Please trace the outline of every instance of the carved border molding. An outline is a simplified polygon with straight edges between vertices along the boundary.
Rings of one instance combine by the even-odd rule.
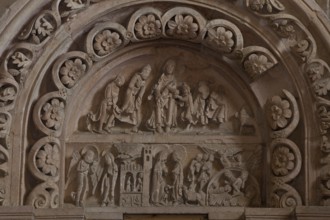
[[[301,196],[290,184],[290,182],[296,178],[301,171],[302,163],[302,156],[299,147],[292,141],[288,138],[297,127],[300,115],[297,102],[292,94],[286,90],[282,90],[285,99],[280,96],[274,96],[267,101],[265,108],[269,126],[272,130],[270,135],[273,140],[270,144],[271,160],[271,183],[272,181],[270,200],[272,207],[277,207],[281,208],[299,206],[303,204]]]
[[[319,127],[322,135],[320,142],[321,144],[321,151],[324,156],[325,157],[319,160],[322,165],[319,181],[321,192],[321,205],[330,206],[330,177],[329,172],[330,160],[326,159],[330,157],[330,149],[328,139],[330,136],[330,94],[328,94],[330,87],[330,69],[328,64],[323,60],[318,58],[316,41],[312,34],[304,24],[298,19],[296,17],[286,13],[284,5],[279,0],[268,1],[246,0],[246,6],[254,13],[259,16],[269,20],[269,24],[277,35],[281,38],[283,43],[287,46],[300,64],[302,73],[305,73],[314,92],[316,101],[317,114],[320,121]]]

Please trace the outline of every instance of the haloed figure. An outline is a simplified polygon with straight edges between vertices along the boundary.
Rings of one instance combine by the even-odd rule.
[[[148,121],[149,126],[156,129],[156,132],[161,133],[164,127],[166,132],[170,131],[170,129],[177,126],[176,115],[177,117],[177,108],[176,104],[175,97],[177,97],[179,92],[177,88],[176,81],[174,76],[174,72],[176,67],[176,64],[174,60],[170,59],[164,65],[162,74],[159,79],[157,83],[154,87],[151,95],[148,96],[148,99],[151,100],[153,96],[155,103],[155,108],[152,115]]]

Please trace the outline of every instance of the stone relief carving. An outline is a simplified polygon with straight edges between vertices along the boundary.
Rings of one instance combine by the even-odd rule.
[[[142,9],[143,14],[137,13],[135,17],[131,16],[127,29],[122,24],[107,22],[97,25],[87,35],[86,42],[87,54],[77,51],[68,53],[60,57],[53,66],[53,79],[59,90],[52,93],[48,93],[37,102],[34,113],[33,119],[39,130],[50,137],[58,137],[61,133],[61,125],[64,119],[64,112],[69,89],[73,89],[92,65],[89,55],[96,62],[132,42],[157,38],[160,36],[164,38],[178,38],[204,44],[205,39],[208,35],[210,44],[216,43],[219,49],[226,53],[233,53],[243,49],[242,35],[237,27],[229,21],[221,20],[206,21],[200,13],[190,8],[178,7],[167,11],[163,14],[156,8]],[[64,21],[68,22],[74,18],[75,14],[85,9],[92,3],[98,1],[66,1],[56,0],[52,5],[52,9],[43,11],[31,21],[29,25],[23,30],[19,38],[23,42],[15,53],[11,51],[7,57],[7,72],[11,74],[18,83],[24,83],[27,72],[36,59],[36,51],[49,41]],[[179,95],[175,98],[181,101],[180,108],[184,109],[180,118],[186,120],[188,129],[197,123],[198,117],[202,124],[206,124],[207,120],[217,120],[219,124],[225,119],[224,113],[220,111],[219,95],[211,91],[210,96],[214,106],[208,106],[210,110],[208,114],[204,113],[208,119],[202,114],[193,120],[190,115],[193,105],[189,92],[190,85],[182,85],[179,89]],[[12,109],[18,90],[18,85],[10,80],[9,85],[2,85],[2,105]],[[139,122],[139,109],[136,104],[132,115],[130,108],[124,109],[122,113],[132,118],[130,124],[137,126]],[[115,120],[127,120],[122,115]],[[205,27],[211,28],[206,36]],[[223,28],[225,37],[225,44],[223,40]],[[135,126],[132,130],[136,132],[138,130]],[[204,104],[199,104],[200,109]],[[215,28],[218,36],[215,36]],[[214,111],[211,107],[217,107]]]
[[[55,31],[59,26],[60,25],[60,21],[59,19],[53,11],[45,10],[47,11],[44,11],[23,30],[18,38],[21,40],[26,40],[34,44],[39,44],[43,43],[46,39],[53,35]]]
[[[280,96],[274,96],[269,99],[266,104],[265,109],[269,125],[274,132],[270,135],[273,139],[271,146],[271,156],[272,184],[270,197],[271,199],[271,205],[275,207],[290,207],[302,204],[302,199],[298,191],[294,187],[290,185],[290,182],[297,177],[301,169],[302,161],[301,153],[299,147],[292,141],[287,138],[295,129],[299,121],[299,112],[295,98],[290,92],[283,89],[284,99]]]
[[[148,132],[152,131],[156,133],[176,133],[189,132],[198,133],[216,132],[217,128],[219,132],[229,126],[226,131],[241,135],[250,135],[257,134],[257,128],[255,120],[245,108],[233,110],[224,88],[220,86],[209,85],[210,83],[206,81],[199,81],[196,89],[190,89],[195,86],[182,80],[178,79],[178,63],[172,58],[165,60],[160,70],[160,76],[155,78],[156,70],[151,68],[150,64],[145,65],[136,73],[131,76],[129,81],[125,78],[124,74],[119,74],[105,86],[104,96],[98,105],[95,112],[91,111],[85,116],[86,120],[86,127],[89,131],[103,134],[107,133]],[[156,81],[154,85],[150,84],[154,77]],[[132,126],[131,131],[123,123]],[[142,114],[144,108],[146,113],[151,109],[150,115],[147,113]],[[122,91],[126,88],[126,92]]]
[[[302,57],[307,57],[309,56],[305,54],[306,48],[306,43],[302,42],[301,41],[301,45],[295,45],[298,47],[297,50],[298,55],[301,54],[302,54]],[[68,5],[70,4],[69,0],[68,2],[65,2],[69,8],[73,9],[76,8],[76,9],[80,7],[79,5]],[[240,176],[239,174],[234,172],[233,176],[237,177],[235,178],[241,178],[236,176]],[[200,116],[200,123],[203,123],[202,120],[207,121],[207,120],[202,119],[202,116]],[[187,104],[182,105],[184,106],[184,108],[188,109],[188,107],[187,107],[189,103],[186,105]],[[229,32],[228,34],[226,30],[225,35],[226,33],[227,37],[230,36]],[[225,50],[224,48],[225,51],[229,51],[229,50],[228,46]],[[47,123],[47,120],[46,119],[42,120],[46,123]],[[267,5],[266,5],[267,9],[270,12],[268,8],[270,7]],[[224,31],[221,28],[221,32],[219,29],[219,33]],[[41,33],[41,36],[43,32],[40,31],[39,36]],[[230,42],[228,39],[225,40],[225,41]],[[106,43],[110,44],[113,42],[108,42]],[[107,45],[103,47],[109,47],[109,45]],[[305,60],[307,59],[303,58],[303,61],[307,61]],[[151,18],[150,20],[152,21],[153,19]],[[263,3],[261,4],[265,4],[267,3]],[[142,38],[141,36],[138,37]],[[248,56],[251,57],[252,55]],[[261,7],[260,11],[262,9]],[[38,32],[39,31],[35,32],[38,33]],[[213,33],[209,34],[212,35],[212,34]],[[191,123],[192,125],[194,124],[192,123]],[[230,176],[229,173],[228,176]],[[221,47],[223,47],[222,45]],[[95,51],[97,51],[96,49]],[[247,62],[246,60],[245,62]],[[227,181],[229,181],[228,179]],[[157,24],[156,25],[157,27]],[[18,65],[17,66],[18,68]]]
[[[76,151],[73,153],[68,172],[68,179],[66,183],[66,188],[70,184],[73,179],[77,178],[77,184],[76,191],[72,192],[71,195],[74,201],[76,206],[83,206],[87,193],[91,192],[93,194],[95,193],[96,185],[98,181],[98,169],[97,171],[99,160],[99,153],[98,149],[94,146],[87,146],[81,150],[81,152]],[[91,181],[91,186],[90,184]]]
[[[151,206],[173,206],[177,205],[186,206],[258,206],[260,202],[260,175],[257,171],[261,165],[261,147],[254,145],[240,145],[224,146],[216,144],[212,144],[205,146],[173,144],[117,144],[103,148],[87,145],[80,150],[73,151],[67,173],[66,190],[75,190],[70,193],[73,197],[67,197],[67,202],[73,203],[77,206],[87,205],[132,207]],[[187,160],[187,148],[196,153],[192,160]]]

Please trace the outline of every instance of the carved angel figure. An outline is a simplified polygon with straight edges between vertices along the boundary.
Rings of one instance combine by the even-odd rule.
[[[76,206],[83,206],[83,204],[87,194],[87,192],[91,190],[94,195],[98,181],[99,156],[97,148],[94,146],[86,146],[80,151],[74,151],[72,157],[69,168],[68,173],[68,178],[66,184],[66,189],[73,180],[77,180],[77,185],[76,192],[72,193],[73,197]],[[92,184],[92,191],[90,188],[89,182],[93,183]]]
[[[95,114],[94,115],[91,111],[87,116],[87,120],[88,130],[93,131],[93,127],[92,122],[96,122],[98,125],[95,131],[101,133],[105,130],[105,131],[110,132],[115,123],[115,119],[117,116],[121,111],[117,104],[119,93],[120,87],[124,84],[125,80],[122,76],[118,75],[115,80],[109,83],[106,88],[105,93],[105,97],[100,106],[99,111]]]
[[[114,190],[118,175],[118,167],[116,163],[115,164],[115,159],[113,155],[110,151],[103,151],[102,154],[104,161],[104,168],[101,181],[101,193],[103,198],[101,206],[112,205],[114,204]]]
[[[136,132],[138,131],[138,126],[140,125],[141,121],[141,110],[142,98],[144,94],[146,86],[146,81],[148,78],[152,69],[150,65],[145,65],[147,66],[144,66],[141,72],[137,72],[131,79],[126,92],[125,100],[121,109],[121,113],[118,117],[118,119],[124,122],[126,122],[134,125],[133,131]]]
[[[177,108],[175,99],[178,95],[179,92],[177,88],[177,84],[174,75],[176,64],[174,60],[170,59],[165,63],[162,74],[153,89],[151,95],[148,96],[148,100],[154,99],[155,103],[155,108],[151,116],[147,122],[147,125],[151,128],[156,129],[156,132],[161,133],[164,127],[166,132],[170,131],[170,129],[177,126]]]

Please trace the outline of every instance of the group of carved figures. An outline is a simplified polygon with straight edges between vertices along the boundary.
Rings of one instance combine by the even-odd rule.
[[[170,154],[168,150],[159,151],[152,160],[149,175],[145,171],[146,161],[143,161],[142,156],[136,160],[128,162],[121,160],[117,160],[110,151],[103,151],[99,159],[98,150],[93,146],[87,146],[80,151],[82,152],[74,151],[69,168],[66,189],[73,180],[77,182],[75,190],[71,194],[76,206],[82,206],[87,196],[91,194],[96,196],[100,195],[101,199],[101,206],[115,205],[115,201],[119,196],[115,191],[116,186],[120,187],[120,202],[119,204],[123,206],[139,206],[143,205],[168,206],[172,205],[231,206],[245,206],[249,205],[252,199],[257,199],[258,186],[252,186],[247,184],[248,179],[255,178],[250,175],[250,171],[243,166],[241,153],[234,154],[227,151],[213,153],[207,152],[198,154],[191,161],[188,167],[185,168],[183,162],[185,156],[174,150]],[[215,164],[215,155],[224,168],[218,169]],[[150,187],[144,188],[145,178],[150,183]],[[142,197],[147,197],[147,203],[142,204]],[[130,205],[128,201],[135,201],[135,205]],[[97,191],[100,185],[101,190]],[[120,174],[121,178],[117,179]],[[77,178],[74,179],[75,174]]]
[[[159,133],[171,131],[178,127],[178,123],[177,118],[180,117],[181,121],[185,123],[185,127],[188,131],[192,125],[197,125],[206,126],[210,120],[219,125],[227,120],[227,104],[221,91],[211,91],[206,81],[199,81],[196,94],[194,99],[189,85],[184,82],[180,83],[175,79],[176,62],[170,58],[164,64],[161,75],[157,82],[153,87],[150,94],[147,98],[149,101],[153,100],[153,110],[150,117],[146,122],[146,127]],[[115,119],[133,125],[132,132],[137,132],[142,121],[141,111],[142,99],[146,89],[146,84],[152,70],[151,65],[145,65],[141,71],[134,74],[130,81],[121,107],[118,106],[118,102],[120,89],[124,84],[125,80],[123,76],[119,75],[111,82],[106,86],[105,97],[102,102],[97,113],[95,114],[91,112],[87,115],[87,124],[88,130],[101,133],[106,132],[110,133],[115,124]],[[180,116],[179,114],[179,108],[182,108]]]
[[[73,180],[76,175],[77,186],[77,190],[71,195],[75,202],[75,206],[82,206],[86,198],[87,194],[91,191],[93,195],[94,195],[99,184],[101,184],[102,206],[110,205],[114,205],[114,192],[118,174],[118,167],[116,163],[115,164],[115,159],[112,153],[108,151],[103,151],[101,155],[102,157],[102,161],[100,161],[97,149],[93,146],[86,146],[81,152],[77,151],[74,152],[69,166],[68,177],[66,184],[66,189]],[[91,182],[92,186],[89,186]],[[102,162],[102,165],[99,163]]]

